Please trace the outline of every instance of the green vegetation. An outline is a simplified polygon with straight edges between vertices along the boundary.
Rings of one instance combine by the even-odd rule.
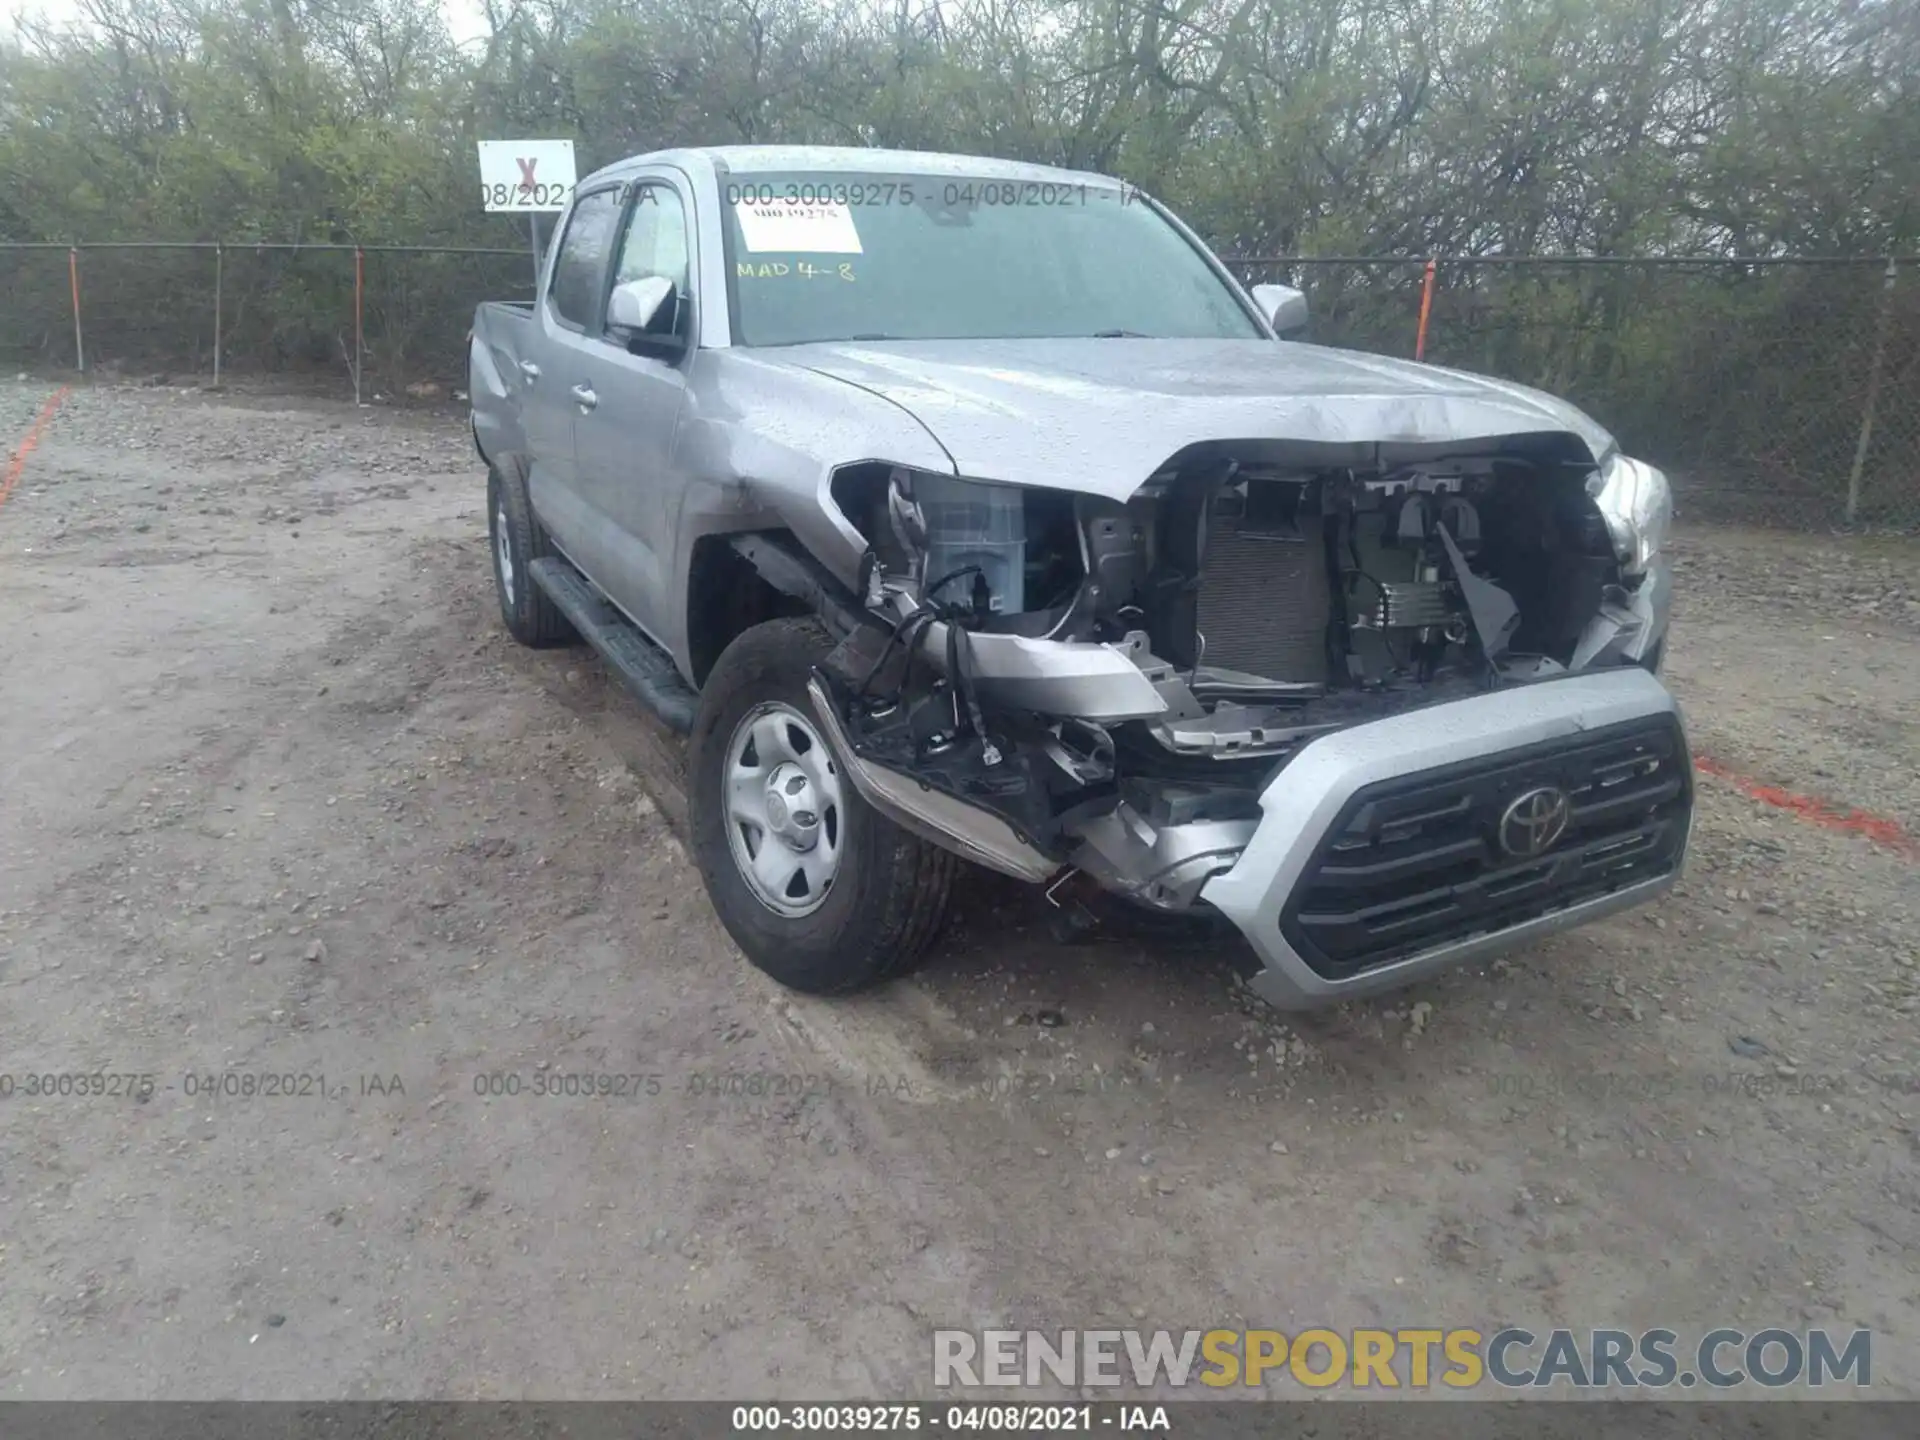
[[[27,25],[0,51],[0,241],[235,240],[520,246],[525,222],[481,214],[473,141],[485,137],[573,137],[583,169],[673,143],[820,142],[972,151],[1114,172],[1170,202],[1228,255],[1874,255],[1920,249],[1920,5],[1913,0],[895,0],[488,0],[478,36],[456,44],[436,0],[80,0],[75,26]],[[1570,391],[1671,454],[1777,428],[1736,481],[1784,491],[1845,487],[1881,294],[1875,271],[1521,270],[1444,266],[1430,354]],[[226,255],[227,354],[252,365],[340,364],[350,340],[351,267],[338,257],[247,252]],[[386,379],[454,368],[472,300],[524,287],[528,266],[509,258],[368,256],[367,346]],[[103,354],[204,364],[210,344],[212,264],[206,255],[111,256],[86,257],[87,320]],[[1294,272],[1313,292],[1325,337],[1409,352],[1420,277],[1416,266]],[[0,253],[0,356],[71,361],[64,254]],[[1920,387],[1920,284],[1902,281],[1883,391],[1890,406]],[[1920,444],[1920,416],[1893,408],[1888,445]],[[1905,462],[1877,479],[1868,477],[1920,512]]]
[[[902,0],[893,7],[836,0],[489,0],[485,36],[457,47],[434,0],[81,0],[78,27],[27,27],[0,57],[0,239],[221,238],[513,243],[478,212],[471,141],[482,136],[572,136],[587,166],[670,144],[802,141],[968,150],[1117,172],[1175,204],[1225,250],[1247,253],[1877,253],[1920,236],[1920,10],[1907,0]]]

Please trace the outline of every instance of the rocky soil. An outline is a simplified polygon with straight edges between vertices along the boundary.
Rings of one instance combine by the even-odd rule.
[[[94,387],[67,400],[0,513],[0,1071],[0,1394],[9,1397],[822,1397],[925,1393],[934,1327],[1216,1326],[1872,1327],[1877,1394],[1918,1394],[1920,855],[1752,799],[1734,780],[1704,776],[1689,879],[1666,904],[1373,1003],[1287,1018],[1250,997],[1222,936],[1117,923],[1063,945],[1035,897],[985,878],[969,883],[951,937],[913,980],[835,1004],[782,994],[741,961],[716,922],[679,839],[679,757],[584,652],[523,652],[500,629],[488,570],[480,468],[458,417],[180,390]],[[1920,570],[1911,546],[1690,530],[1679,541],[1683,595],[1669,665],[1699,752],[1722,770],[1920,829]],[[49,387],[0,384],[0,438],[19,439]],[[27,1075],[130,1075],[112,1094],[27,1094]],[[539,1076],[631,1076],[621,1096],[535,1095]]]

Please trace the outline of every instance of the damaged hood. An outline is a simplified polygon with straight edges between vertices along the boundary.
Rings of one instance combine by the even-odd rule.
[[[1275,341],[1111,338],[810,344],[766,354],[865,390],[910,412],[948,452],[959,475],[1009,483],[1061,487],[1123,500],[1177,452],[1201,442],[1287,441],[1326,446],[1429,445],[1544,432],[1571,433],[1599,460],[1613,444],[1609,434],[1577,408],[1528,387],[1433,366],[1308,344]]]

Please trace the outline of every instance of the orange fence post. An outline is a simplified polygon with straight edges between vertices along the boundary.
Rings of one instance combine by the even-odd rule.
[[[71,300],[76,350],[76,369],[83,374],[85,370],[78,271],[78,246],[69,248],[69,267]]]
[[[364,257],[362,248],[356,245],[354,253],[354,346],[353,371],[355,400],[358,407],[362,402],[363,311],[364,275]]]
[[[219,388],[221,382],[222,318],[222,309],[224,274],[224,246],[222,242],[215,242],[216,274],[213,343],[213,381],[215,388]]]
[[[1432,301],[1436,282],[1436,260],[1430,257],[1425,264],[1414,359],[1418,361],[1423,361]]]

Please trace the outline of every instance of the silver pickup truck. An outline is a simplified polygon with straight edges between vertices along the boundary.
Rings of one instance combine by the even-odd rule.
[[[479,306],[470,351],[473,437],[486,464],[495,577],[506,627],[530,646],[590,641],[659,719],[686,736],[691,845],[716,911],[751,962],[798,990],[843,993],[897,973],[937,936],[960,861],[1050,887],[1091,884],[1151,910],[1225,915],[1255,952],[1259,993],[1288,1008],[1364,994],[1653,899],[1678,877],[1692,821],[1691,764],[1676,704],[1657,677],[1669,614],[1669,486],[1575,407],[1512,383],[1305,343],[1300,292],[1240,284],[1192,232],[1155,200],[1110,177],[976,158],[869,150],[759,147],[664,151],[612,165],[580,183],[557,227],[534,302]]]

